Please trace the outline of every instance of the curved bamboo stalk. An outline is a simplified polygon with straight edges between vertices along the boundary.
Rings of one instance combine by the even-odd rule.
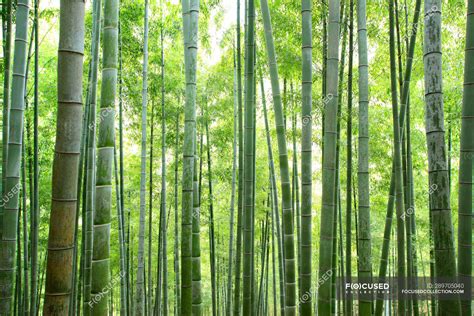
[[[395,201],[397,220],[397,268],[398,286],[400,289],[405,288],[406,263],[405,262],[405,235],[403,185],[402,163],[401,150],[401,130],[399,122],[397,87],[398,86],[397,81],[395,47],[394,0],[390,0],[389,4],[390,38],[390,63],[391,85],[392,108],[394,143],[394,161],[395,197]],[[402,298],[398,303],[398,315],[406,315],[406,306],[405,302]]]
[[[268,149],[268,156],[269,164],[270,180],[272,196],[272,208],[274,212],[275,222],[275,229],[277,237],[278,248],[278,259],[280,295],[280,312],[283,316],[285,312],[285,298],[284,275],[283,241],[282,243],[281,228],[279,214],[278,195],[278,191],[276,183],[276,179],[272,147],[269,129],[269,125],[268,121],[266,105],[264,85],[262,76],[260,80],[262,95],[262,102],[265,126],[267,147]]]
[[[279,83],[275,49],[273,39],[272,29],[269,10],[267,0],[260,0],[265,32],[265,40],[267,51],[267,55],[270,73],[276,126],[278,142],[282,198],[282,205],[284,228],[284,245],[285,249],[284,253],[285,261],[285,314],[292,315],[296,314],[296,284],[295,261],[295,246],[292,208],[291,189],[289,170],[287,144],[285,136],[285,127]]]

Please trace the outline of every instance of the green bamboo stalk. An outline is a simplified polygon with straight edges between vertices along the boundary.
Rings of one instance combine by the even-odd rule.
[[[13,291],[13,283],[15,272],[15,257],[17,238],[18,206],[19,194],[19,177],[21,157],[22,139],[24,116],[24,105],[27,41],[29,2],[28,0],[19,0],[17,4],[16,15],[16,26],[14,56],[11,89],[11,104],[9,109],[8,128],[8,134],[6,148],[7,154],[2,158],[9,157],[4,169],[5,185],[3,186],[3,197],[2,234],[0,244],[0,253],[2,254],[0,262],[0,314],[10,315],[12,309]],[[5,197],[11,196],[12,196],[5,201]]]
[[[181,256],[181,315],[191,315],[193,310],[192,306],[193,296],[192,282],[193,278],[192,259],[193,241],[192,237],[193,215],[193,178],[195,166],[195,159],[194,155],[196,139],[195,131],[196,127],[196,67],[199,2],[196,0],[182,0],[185,66],[186,88],[185,109],[184,107],[185,117],[183,155],[182,205]]]
[[[235,281],[233,311],[234,316],[239,316],[241,306],[240,301],[241,269],[242,247],[242,226],[243,204],[243,185],[244,183],[243,168],[244,159],[243,154],[244,150],[243,137],[243,124],[242,101],[242,84],[241,49],[240,0],[237,0],[236,35],[236,50],[237,72],[237,86],[238,120],[238,150],[239,154],[238,161],[238,183],[237,216],[236,256],[235,269]]]
[[[208,175],[209,197],[209,231],[210,253],[211,280],[212,303],[212,307],[213,315],[216,316],[218,312],[217,309],[217,305],[218,301],[217,296],[216,269],[216,257],[215,243],[214,220],[213,200],[214,198],[213,194],[212,177],[211,158],[210,145],[208,119],[206,116],[205,121],[205,127],[206,137],[207,153]],[[209,113],[206,114],[209,115]]]
[[[451,217],[450,200],[450,193],[448,183],[448,178],[444,124],[442,80],[441,31],[441,0],[426,0],[425,6],[424,51],[425,91],[425,121],[428,156],[429,183],[431,190],[436,188],[434,193],[430,195],[430,212],[432,217],[435,260],[435,277],[453,277],[457,276],[456,267],[456,258],[454,246],[454,235]],[[438,304],[438,314],[443,315],[456,315],[460,313],[459,300],[440,300]]]
[[[82,121],[76,118],[82,117],[82,77],[85,27],[84,23],[85,5],[83,1],[66,2],[62,1],[60,8],[60,39],[58,53],[58,105],[55,156],[53,166],[52,202],[48,246],[45,301],[42,312],[46,315],[68,314],[70,306],[70,299],[72,287],[72,263],[74,247],[75,224],[77,196],[78,172],[82,126]]]
[[[474,137],[472,132],[474,129],[474,107],[470,99],[474,94],[474,43],[473,39],[474,33],[474,1],[468,1],[466,35],[464,86],[461,128],[460,164],[459,171],[459,192],[458,231],[458,272],[460,277],[466,278],[467,284],[466,288],[472,288],[472,224],[473,202],[474,150]],[[462,315],[468,315],[472,314],[472,305],[470,300],[462,300],[461,305]]]
[[[285,136],[285,128],[280,91],[275,49],[273,39],[272,29],[269,10],[267,0],[260,0],[265,32],[265,40],[267,51],[267,55],[270,73],[277,134],[279,155],[280,170],[282,197],[282,204],[284,228],[284,245],[285,249],[284,253],[285,261],[285,314],[292,315],[296,314],[296,299],[295,254],[293,218],[292,210],[291,187],[289,173],[287,144]]]
[[[336,145],[336,178],[335,203],[333,222],[333,233],[332,256],[332,267],[331,304],[332,314],[335,314],[341,308],[340,304],[342,300],[337,300],[336,293],[337,289],[336,284],[336,277],[340,272],[339,277],[343,279],[342,271],[338,269],[338,261],[342,261],[342,254],[338,260],[338,249],[342,249],[342,233],[339,237],[339,241],[338,243],[337,231],[337,227],[341,225],[339,216],[342,217],[341,198],[340,171],[340,148],[341,128],[343,85],[346,53],[347,39],[348,25],[347,21],[348,17],[348,6],[347,7],[344,0],[341,5],[340,20],[344,26],[340,32],[342,39],[338,84],[338,95],[339,95],[337,108]]]
[[[116,149],[114,146],[114,176],[115,180],[116,200],[117,216],[119,231],[119,249],[120,281],[120,315],[123,316],[127,315],[128,308],[127,291],[127,286],[126,282],[127,278],[126,262],[125,257],[125,240],[123,220],[123,211],[121,207],[121,202],[122,196],[120,195],[119,176],[118,172],[119,168],[117,158]],[[112,307],[109,312],[113,312]]]
[[[165,98],[165,84],[164,77],[165,79],[164,48],[163,23],[160,31],[161,53],[161,112],[162,128],[161,133],[162,149],[161,154],[162,158],[161,163],[161,210],[166,214],[166,141],[166,121]],[[162,241],[162,260],[163,282],[163,315],[168,315],[168,283],[167,279],[168,275],[167,268],[167,223],[166,216],[163,216],[163,220],[161,225]]]
[[[302,103],[302,130],[301,153],[301,253],[300,300],[304,294],[311,291],[312,259],[312,159],[312,76],[312,5],[310,0],[302,0]],[[309,299],[301,301],[301,313],[305,315],[312,315],[312,296],[309,294]]]
[[[10,102],[11,93],[10,89],[11,83],[10,79],[11,61],[11,48],[12,36],[11,38],[12,30],[12,12],[13,0],[7,0],[6,5],[2,7],[3,14],[2,23],[6,25],[2,28],[3,46],[3,50],[4,58],[3,56],[4,68],[4,80],[2,120],[2,173],[1,171],[2,179],[2,188],[1,192],[3,197],[5,193],[6,181],[6,172],[8,152],[7,150],[8,142]],[[3,226],[4,202],[0,206],[0,239],[2,238]]]
[[[112,169],[114,150],[115,132],[114,128],[117,75],[118,29],[118,16],[119,0],[106,0],[104,10],[103,38],[104,36],[101,99],[99,117],[99,133],[97,145],[97,157],[95,207],[93,234],[93,242],[91,295],[93,296],[101,292],[110,283],[110,221],[111,217]],[[106,314],[108,310],[108,294],[104,294],[99,302],[92,305],[92,314]]]
[[[263,79],[262,76],[260,80],[262,95],[262,102],[264,117],[268,155],[270,178],[271,187],[272,195],[272,209],[274,210],[275,224],[275,229],[277,236],[278,249],[279,275],[280,297],[280,312],[283,316],[285,312],[285,298],[284,275],[284,270],[283,245],[280,227],[281,229],[279,214],[278,195],[278,191],[276,183],[275,168],[274,166],[273,153],[269,128],[268,118],[266,106],[265,93],[264,88]]]
[[[125,245],[124,255],[125,259],[125,276],[127,307],[127,315],[131,314],[133,302],[131,293],[133,292],[133,287],[131,287],[130,277],[129,242],[129,230],[126,234],[125,227],[125,207],[124,199],[125,201],[124,188],[124,169],[123,171],[124,164],[123,160],[124,156],[123,149],[123,92],[122,61],[122,36],[120,18],[120,2],[119,4],[118,38],[119,44],[119,54],[118,58],[119,62],[118,75],[119,94],[118,98],[119,104],[119,168],[120,198],[121,219],[123,236]]]
[[[146,145],[147,114],[148,78],[148,25],[149,5],[148,0],[145,0],[144,9],[144,55],[143,62],[142,93],[141,135],[141,162],[140,185],[140,218],[139,229],[138,256],[135,301],[135,308],[134,313],[136,316],[145,314],[145,276],[145,266],[144,259],[145,255],[144,251],[145,233],[146,211]]]
[[[34,59],[35,63],[34,70],[34,107],[33,158],[33,198],[32,205],[31,236],[31,273],[30,316],[36,316],[37,292],[38,266],[38,251],[39,229],[39,220],[40,216],[39,201],[39,164],[38,157],[39,153],[38,130],[39,106],[39,0],[35,0],[34,14],[35,28],[35,54]]]
[[[232,311],[232,278],[234,251],[233,253],[234,233],[234,218],[235,204],[237,160],[237,142],[238,132],[237,128],[238,120],[238,115],[237,76],[237,71],[235,63],[235,52],[234,54],[234,95],[233,118],[233,139],[232,148],[233,152],[232,169],[231,195],[230,204],[230,213],[229,230],[230,234],[229,243],[228,270],[226,300],[226,315],[230,316]]]
[[[292,115],[291,119],[292,123],[292,139],[293,145],[292,188],[292,194],[293,208],[295,212],[296,226],[297,238],[298,276],[298,293],[299,301],[297,302],[298,306],[298,310],[301,311],[300,305],[300,301],[303,294],[301,284],[302,274],[302,264],[301,260],[302,252],[302,240],[301,223],[302,221],[301,212],[299,183],[298,170],[297,150],[296,141],[296,128],[297,116],[295,112],[294,95],[293,89],[293,85],[291,82],[290,86],[292,107]],[[310,280],[308,284],[311,284]]]
[[[146,295],[147,311],[152,311],[152,296],[153,291],[152,282],[152,258],[153,220],[152,221],[153,215],[153,177],[154,163],[153,165],[154,141],[154,103],[152,99],[151,109],[150,128],[150,144],[149,155],[150,159],[149,168],[149,190],[148,194],[149,198],[148,205],[148,258],[147,277],[147,286],[148,286]],[[158,265],[161,266],[161,264]]]
[[[99,52],[101,25],[100,21],[101,17],[101,0],[95,0],[93,10],[93,20],[92,43],[91,52],[92,58],[90,66],[91,68],[91,78],[88,89],[88,104],[89,112],[87,133],[87,150],[85,184],[86,188],[85,193],[85,214],[83,230],[85,230],[83,243],[85,243],[84,257],[84,276],[83,297],[84,301],[83,310],[85,316],[89,315],[91,311],[90,301],[91,295],[92,262],[93,230],[93,215],[95,211],[95,204],[96,164],[96,116],[97,88],[98,74]]]
[[[395,200],[397,219],[397,268],[398,286],[400,289],[405,288],[406,263],[405,260],[405,235],[404,218],[406,214],[404,209],[402,165],[401,148],[401,130],[399,122],[396,69],[395,50],[395,36],[394,13],[394,5],[393,0],[390,0],[389,10],[390,30],[390,61],[391,83],[392,107],[393,123],[394,145],[394,159],[395,181]],[[398,315],[406,315],[406,306],[405,301],[402,299],[398,301]]]
[[[354,9],[354,1],[350,0],[349,9],[349,47],[348,66],[347,101],[347,128],[346,135],[347,139],[346,143],[347,153],[346,188],[346,269],[346,282],[350,284],[352,277],[352,192],[351,194],[352,186],[352,101],[353,93],[352,95],[353,65],[353,52],[354,46],[353,41],[354,17],[353,19]],[[348,315],[352,315],[353,305],[351,293],[346,298],[345,305],[345,311]]]
[[[408,220],[410,224],[409,228],[411,232],[411,241],[412,247],[411,251],[408,255],[412,256],[412,277],[416,279],[414,279],[412,284],[417,287],[418,283],[416,278],[418,277],[417,261],[416,240],[416,229],[415,196],[413,173],[412,153],[411,146],[411,131],[410,108],[410,104],[408,101],[407,108],[406,128],[407,156],[407,179],[408,177],[409,209],[413,211]],[[418,301],[415,297],[413,300],[413,315],[418,316],[419,314],[419,307]]]
[[[193,179],[193,208],[192,231],[192,289],[193,293],[192,306],[192,311],[193,315],[202,315],[202,295],[201,272],[201,258],[200,235],[200,214],[202,178],[202,163],[203,133],[201,133],[200,138],[199,165],[199,178],[198,175],[198,171],[197,167],[198,163],[197,144],[196,142],[195,145],[194,166],[195,164]],[[194,130],[195,134],[197,134],[197,129]]]
[[[327,102],[324,113],[324,131],[323,170],[323,190],[322,201],[321,222],[319,268],[319,280],[325,280],[332,266],[332,237],[335,232],[333,229],[333,222],[336,191],[335,181],[336,179],[335,167],[336,157],[336,141],[338,94],[337,95],[338,83],[338,64],[340,24],[339,0],[329,1],[328,46],[327,75]],[[331,281],[327,280],[319,286],[318,299],[318,314],[325,315],[330,313],[331,287]]]
[[[399,125],[402,137],[403,136],[405,123],[405,114],[410,84],[411,73],[418,26],[419,15],[420,15],[421,0],[417,0],[415,4],[414,14],[412,24],[412,30],[409,42],[405,73],[402,87],[401,106],[399,120]],[[388,254],[390,239],[390,235],[395,195],[395,174],[393,169],[392,172],[392,176],[390,184],[389,197],[387,208],[387,218],[386,218],[384,231],[385,231],[382,248],[382,254],[379,269],[379,277],[384,279],[387,270]],[[376,305],[376,315],[381,315],[383,308],[383,300],[378,299]],[[391,168],[394,168],[393,164]]]
[[[29,291],[29,273],[28,268],[29,264],[28,237],[28,231],[27,208],[27,199],[26,180],[27,182],[26,170],[27,166],[26,165],[25,142],[23,142],[22,157],[21,177],[22,187],[22,203],[23,207],[22,212],[22,225],[23,249],[24,247],[23,256],[23,277],[24,283],[22,291],[23,296],[21,299],[22,314],[27,315],[30,313],[29,306],[29,301],[28,297]]]
[[[360,255],[358,258],[358,276],[361,278],[370,278],[372,274],[371,234],[370,223],[370,203],[369,180],[369,110],[368,66],[367,45],[366,6],[366,0],[359,0],[357,10],[359,71],[359,135],[358,139],[359,143],[358,160],[358,180],[359,220],[359,231],[358,240]],[[364,315],[371,313],[372,303],[372,299],[361,299],[359,302],[359,314]]]
[[[180,295],[180,290],[179,257],[179,249],[178,245],[179,243],[178,220],[178,162],[179,131],[179,111],[176,115],[176,125],[175,130],[176,132],[175,143],[174,182],[174,238],[174,262],[175,284],[175,305],[176,303],[175,315],[181,315],[180,302],[181,304]]]
[[[247,6],[247,17],[245,67],[245,108],[244,157],[244,166],[243,207],[243,308],[242,313],[245,315],[252,315],[255,311],[254,307],[252,303],[254,294],[253,287],[254,280],[253,276],[254,266],[254,240],[253,236],[254,220],[254,211],[255,205],[254,194],[255,180],[254,176],[255,172],[254,148],[255,130],[255,101],[254,97],[255,93],[254,79],[255,75],[255,66],[254,62],[255,58],[255,7],[254,0],[249,0]]]
[[[21,269],[22,265],[21,256],[22,251],[21,240],[21,235],[20,228],[21,230],[20,221],[20,216],[18,216],[17,223],[17,251],[16,256],[17,266],[15,282],[15,287],[14,304],[13,315],[22,314],[21,307],[21,288],[22,284]],[[21,200],[19,200],[19,212],[21,212],[23,206]]]

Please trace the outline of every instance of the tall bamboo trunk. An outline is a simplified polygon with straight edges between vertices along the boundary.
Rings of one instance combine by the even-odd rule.
[[[192,285],[193,276],[192,263],[192,257],[193,241],[192,237],[193,211],[193,178],[195,166],[194,155],[196,139],[195,128],[196,130],[196,68],[198,24],[199,2],[196,0],[182,0],[184,49],[185,62],[186,94],[184,111],[185,115],[183,154],[182,202],[181,258],[181,315],[192,315],[193,290]]]
[[[52,204],[48,245],[45,301],[43,311],[45,315],[67,314],[70,307],[70,297],[72,289],[72,264],[74,245],[76,206],[77,200],[78,168],[80,153],[82,122],[76,118],[82,117],[82,79],[84,44],[84,25],[85,3],[81,1],[61,1],[60,10],[60,37],[58,53],[58,105],[55,156],[53,164],[52,195]]]
[[[247,6],[247,25],[246,38],[245,71],[246,76],[245,81],[245,123],[244,142],[245,146],[244,151],[244,163],[245,169],[244,171],[243,214],[243,308],[242,313],[246,315],[252,315],[255,311],[252,303],[254,294],[253,289],[254,278],[253,280],[254,261],[253,257],[254,243],[253,229],[254,225],[254,209],[255,205],[254,196],[255,179],[254,148],[255,124],[255,115],[254,117],[255,101],[254,96],[255,92],[254,79],[255,75],[254,71],[255,67],[254,63],[255,53],[255,9],[254,0],[249,0]]]
[[[312,4],[310,0],[302,0],[302,103],[302,130],[301,153],[301,252],[300,289],[300,296],[299,301],[301,305],[301,313],[305,315],[312,315],[312,295],[309,295],[307,300],[302,300],[304,293],[310,293],[311,289],[312,261],[312,158],[312,60]]]
[[[119,233],[118,231],[119,239],[119,257],[120,279],[120,315],[123,316],[127,315],[128,307],[128,302],[127,298],[128,292],[126,280],[127,280],[127,276],[125,252],[125,236],[123,218],[123,211],[121,207],[121,202],[122,196],[120,195],[119,178],[119,173],[118,175],[119,168],[117,158],[116,149],[114,149],[114,174],[115,180],[116,200],[117,216]],[[113,313],[113,309],[109,311]]]
[[[179,260],[179,248],[178,243],[179,243],[178,220],[178,166],[179,160],[178,162],[179,153],[178,155],[179,137],[179,112],[176,115],[176,125],[175,129],[176,135],[175,151],[174,172],[174,226],[174,259],[175,287],[175,303],[176,307],[175,311],[175,315],[181,315],[180,305],[181,301],[180,299],[181,295],[180,287]]]
[[[243,136],[243,120],[242,97],[242,88],[241,45],[240,4],[240,0],[237,0],[237,16],[236,31],[237,35],[236,42],[237,80],[238,126],[238,151],[239,155],[238,160],[238,194],[237,205],[236,250],[235,273],[235,281],[233,311],[234,316],[240,315],[239,314],[241,306],[240,301],[241,270],[242,248],[242,228],[243,206],[243,187],[244,183],[243,168],[244,159],[243,155],[244,151]]]
[[[359,0],[357,8],[358,41],[359,73],[359,134],[358,138],[359,142],[358,161],[358,181],[359,221],[359,229],[358,240],[360,255],[358,258],[358,276],[365,279],[371,277],[372,273],[371,239],[370,216],[369,168],[369,110],[368,65],[366,11],[366,0]],[[359,314],[363,315],[370,314],[372,309],[372,299],[361,299],[359,302]]]
[[[11,104],[8,111],[9,115],[7,146],[7,155],[9,158],[5,166],[4,172],[5,182],[3,188],[3,209],[0,248],[1,257],[0,264],[0,314],[10,314],[12,308],[13,292],[13,283],[15,272],[17,233],[19,194],[20,189],[19,178],[22,144],[23,125],[24,119],[24,104],[26,64],[29,0],[19,0],[17,4],[16,15],[16,26],[12,82],[11,85]]]
[[[232,312],[232,277],[233,265],[234,251],[233,247],[234,239],[234,230],[235,196],[236,182],[237,160],[237,141],[238,133],[237,135],[238,119],[238,115],[237,76],[237,71],[235,63],[235,52],[234,54],[234,95],[233,118],[233,133],[232,154],[233,152],[232,169],[231,196],[230,203],[230,215],[229,228],[230,234],[229,243],[228,270],[226,298],[226,315],[230,316]]]
[[[352,191],[351,193],[352,187],[352,102],[353,56],[353,25],[354,1],[350,0],[349,9],[349,45],[348,68],[347,99],[347,130],[346,135],[347,139],[346,143],[347,151],[346,191],[346,266],[345,270],[346,274],[346,282],[350,284],[352,276]],[[352,315],[353,304],[352,299],[352,295],[350,294],[346,297],[345,306],[345,311],[348,315]]]
[[[93,23],[91,55],[92,55],[91,66],[91,79],[89,83],[88,92],[89,97],[88,102],[89,113],[87,133],[87,148],[85,185],[86,189],[85,196],[85,215],[83,229],[85,231],[83,243],[85,243],[84,252],[84,267],[83,294],[84,302],[83,311],[85,316],[89,315],[91,310],[90,300],[91,296],[92,261],[93,229],[93,215],[95,211],[95,195],[96,173],[96,111],[97,89],[99,53],[101,26],[100,24],[101,10],[101,0],[94,1],[93,16]]]
[[[284,228],[284,245],[285,249],[284,253],[285,263],[285,314],[292,315],[296,314],[296,282],[295,259],[295,246],[293,221],[291,191],[291,186],[289,174],[287,143],[285,135],[285,125],[280,92],[277,63],[272,31],[272,28],[267,0],[260,1],[265,31],[265,40],[271,80],[275,119],[278,142],[282,198],[282,205]]]
[[[215,239],[214,226],[213,191],[211,159],[208,119],[207,116],[205,120],[205,125],[207,152],[208,175],[209,197],[209,231],[210,253],[211,280],[212,302],[212,307],[214,316],[218,314],[217,306],[218,302],[217,296],[216,271],[216,260]],[[208,115],[210,113],[205,113]]]
[[[430,196],[430,212],[432,220],[435,262],[435,277],[456,277],[456,261],[454,245],[454,234],[451,217],[450,198],[446,153],[443,104],[442,78],[441,33],[441,0],[426,0],[425,5],[424,52],[425,90],[425,121],[428,156],[429,183],[430,189],[434,191]],[[439,300],[438,305],[438,314],[443,315],[458,315],[460,311],[459,300]]]
[[[466,278],[467,284],[466,288],[472,288],[472,230],[473,196],[474,156],[474,108],[471,97],[474,97],[474,87],[472,83],[474,78],[474,1],[468,1],[466,35],[465,63],[464,78],[464,88],[462,114],[461,133],[460,163],[459,172],[459,201],[458,224],[458,273],[461,278]],[[462,315],[471,315],[472,302],[468,300],[461,300]]]
[[[115,117],[115,108],[117,73],[118,41],[118,16],[119,0],[106,0],[104,10],[103,38],[104,36],[101,98],[99,116],[99,133],[97,145],[97,158],[95,204],[93,235],[92,271],[91,294],[93,296],[101,292],[110,282],[110,230],[112,183],[112,168],[115,144],[115,131],[114,127]],[[92,305],[92,313],[104,315],[108,313],[108,294],[104,294],[99,302]]]
[[[398,281],[397,283],[399,288],[405,288],[406,265],[405,258],[405,229],[404,218],[406,214],[404,209],[403,186],[402,160],[401,153],[401,130],[399,121],[397,87],[395,45],[394,5],[393,0],[390,0],[389,10],[390,30],[390,63],[391,85],[392,107],[394,145],[395,201],[397,220],[397,273]],[[398,315],[406,315],[406,306],[405,301],[401,299],[398,303]]]
[[[38,156],[39,152],[38,131],[39,103],[39,0],[35,0],[34,14],[35,26],[35,46],[34,87],[34,110],[33,161],[33,193],[32,210],[31,233],[31,294],[30,292],[31,303],[30,316],[36,316],[37,293],[38,263],[38,251],[39,229],[39,220],[40,216],[39,203],[39,167]]]
[[[201,204],[202,170],[203,158],[202,160],[203,140],[203,132],[200,135],[199,166],[199,177],[198,174],[198,158],[197,143],[195,143],[194,166],[195,164],[193,179],[193,208],[192,231],[192,288],[193,292],[192,307],[192,313],[195,315],[201,315],[202,311],[202,294],[201,271],[201,258],[200,235],[200,208]],[[197,129],[195,129],[195,135],[197,135]]]
[[[162,142],[161,145],[162,150],[161,153],[162,158],[161,162],[162,166],[161,173],[161,210],[166,214],[166,198],[167,194],[166,187],[166,120],[165,97],[165,78],[164,47],[163,26],[160,31],[161,53],[161,118],[162,122],[161,137]],[[161,226],[163,251],[162,255],[163,287],[163,315],[168,315],[168,286],[167,255],[167,220],[165,215]]]
[[[277,246],[278,252],[279,283],[280,289],[280,312],[283,316],[285,312],[285,298],[284,275],[283,241],[282,241],[280,220],[279,216],[278,191],[276,183],[276,179],[271,140],[266,106],[265,93],[262,76],[260,81],[262,94],[262,102],[264,117],[266,135],[266,139],[268,151],[269,168],[270,176],[272,209],[273,209],[275,220],[275,226],[274,228],[276,232],[277,238],[278,248]]]
[[[148,210],[148,243],[147,272],[147,294],[146,298],[147,308],[148,313],[150,316],[153,309],[152,302],[153,285],[152,287],[152,258],[153,220],[152,221],[153,215],[153,171],[154,166],[153,162],[154,144],[154,103],[152,100],[151,108],[150,131],[150,144],[149,155],[150,159],[149,166],[149,190],[148,194],[149,198]]]
[[[407,59],[402,88],[400,116],[398,117],[400,134],[403,136],[405,123],[405,114],[410,84],[414,52],[421,4],[421,0],[417,0],[415,4],[414,14],[412,24],[412,32],[409,41]],[[379,277],[385,279],[387,268],[390,239],[390,235],[395,197],[395,170],[394,172],[395,165],[392,163],[392,174],[389,192],[389,198],[387,206],[387,214],[385,223],[383,244],[382,247],[381,258],[379,268]],[[375,315],[381,315],[383,308],[383,301],[381,298],[377,300]]]
[[[144,250],[145,236],[146,208],[146,140],[147,118],[147,101],[148,87],[147,83],[148,69],[148,25],[149,5],[148,0],[145,0],[144,8],[145,12],[144,17],[144,56],[143,61],[142,94],[141,134],[141,162],[140,185],[140,209],[139,230],[138,253],[136,286],[135,309],[134,314],[137,315],[145,315],[145,264],[144,260],[145,256]]]
[[[11,92],[10,89],[11,83],[10,79],[11,59],[12,19],[12,14],[13,0],[7,0],[6,5],[2,7],[3,15],[2,22],[3,50],[4,58],[3,56],[4,68],[4,81],[2,119],[2,173],[1,171],[2,179],[2,188],[1,192],[3,197],[5,193],[6,181],[6,173],[8,152],[7,149],[8,144],[10,101]],[[0,206],[0,239],[2,238],[3,226],[4,202]]]
[[[321,219],[319,275],[318,280],[326,279],[332,268],[332,251],[333,247],[332,243],[334,231],[333,230],[333,220],[335,215],[336,177],[335,167],[336,157],[336,141],[338,94],[337,96],[338,82],[339,45],[340,23],[339,0],[329,1],[328,46],[328,54],[326,79],[327,81],[327,95],[324,114],[324,125],[323,174],[323,189]],[[319,286],[318,299],[318,312],[322,315],[330,315],[331,285],[332,282],[328,280]]]

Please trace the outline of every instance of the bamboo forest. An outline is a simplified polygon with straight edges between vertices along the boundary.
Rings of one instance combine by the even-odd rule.
[[[270,315],[473,316],[474,94],[474,0],[1,0],[1,93],[0,236],[0,316],[61,315],[65,316]]]

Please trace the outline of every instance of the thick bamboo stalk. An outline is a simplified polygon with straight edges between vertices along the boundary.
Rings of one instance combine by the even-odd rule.
[[[254,148],[255,130],[255,98],[254,100],[255,90],[254,82],[255,72],[255,5],[254,0],[248,0],[246,18],[247,16],[245,67],[245,107],[244,158],[243,213],[243,308],[242,313],[246,315],[250,315],[255,312],[253,304],[252,304],[254,295],[253,286],[254,280],[253,276],[254,266],[254,238],[253,234],[254,222],[254,213],[255,203],[254,196],[255,180],[254,176],[255,172]]]
[[[19,177],[21,157],[22,139],[24,119],[24,105],[27,41],[29,2],[28,0],[19,0],[17,4],[16,15],[16,23],[14,55],[11,89],[11,104],[8,112],[9,114],[8,134],[6,147],[8,160],[4,167],[4,174],[5,182],[3,187],[3,199],[7,197],[7,201],[2,203],[3,207],[2,223],[0,246],[0,314],[7,315],[11,313],[13,300],[13,283],[15,272],[16,258],[15,254],[16,250],[19,195],[20,188],[19,183]]]
[[[323,188],[321,218],[320,249],[319,262],[319,275],[318,280],[326,280],[332,268],[332,237],[335,232],[333,229],[333,217],[335,216],[336,178],[335,166],[336,158],[337,109],[338,101],[338,63],[340,28],[340,15],[339,0],[329,1],[328,42],[327,79],[327,104],[325,104],[324,119],[324,126],[323,175]],[[318,313],[322,315],[330,314],[331,286],[331,281],[327,280],[319,285],[318,300]]]
[[[195,166],[195,150],[196,136],[195,132],[196,126],[196,67],[199,2],[195,0],[182,0],[184,49],[185,61],[186,94],[184,111],[185,117],[184,133],[183,156],[182,200],[182,219],[181,242],[181,315],[192,315],[192,308],[193,294],[192,284],[193,277],[192,258],[193,241],[192,237],[193,211],[193,178]]]
[[[453,277],[457,276],[456,265],[456,256],[454,246],[454,234],[451,217],[449,178],[447,167],[444,121],[442,79],[441,14],[441,0],[426,0],[425,6],[424,51],[425,91],[425,123],[428,154],[429,186],[434,191],[430,196],[430,212],[432,220],[435,262],[435,277]],[[439,300],[438,305],[438,314],[443,315],[456,315],[460,313],[459,300]]]
[[[85,5],[83,1],[61,1],[60,12],[60,37],[58,53],[58,106],[55,157],[53,165],[52,196],[52,208],[50,218],[50,227],[48,245],[45,302],[42,312],[46,315],[68,314],[70,306],[70,297],[72,289],[72,265],[74,245],[76,205],[77,201],[78,167],[80,155],[82,121],[76,118],[82,117],[82,78],[85,28],[84,23]]]

